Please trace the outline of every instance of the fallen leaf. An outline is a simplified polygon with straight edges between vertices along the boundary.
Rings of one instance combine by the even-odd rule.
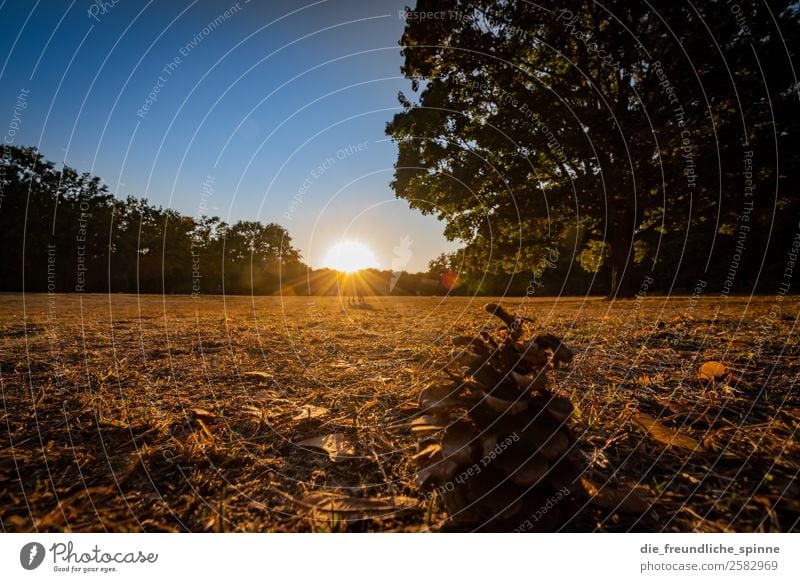
[[[311,405],[304,405],[299,408],[299,412],[291,420],[301,420],[325,417],[330,412],[327,408]]]
[[[357,456],[355,447],[351,440],[344,435],[335,433],[308,439],[299,442],[298,445],[313,448],[320,449],[328,453],[330,460],[335,463],[350,459]]]
[[[726,369],[724,365],[715,361],[710,361],[703,364],[700,368],[698,374],[698,379],[705,381],[711,381],[721,379],[726,373]]]
[[[193,414],[199,418],[205,418],[210,419],[217,418],[215,414],[205,409],[199,408],[192,408],[191,411]]]
[[[274,392],[264,390],[260,390],[250,395],[251,398],[256,401],[264,401],[264,402],[275,399],[279,396]]]
[[[599,488],[592,482],[585,478],[581,478],[582,483],[587,492],[591,497],[590,502],[596,505],[604,508],[627,513],[633,513],[640,514],[645,512],[651,505],[651,501],[641,495],[634,489],[630,489],[622,487],[609,485]]]
[[[645,431],[650,436],[657,441],[666,445],[686,450],[690,452],[705,452],[706,450],[700,442],[680,431],[667,427],[651,416],[637,411],[633,413],[631,418],[633,423]]]
[[[424,415],[411,422],[411,431],[418,435],[430,433],[435,433],[445,428],[446,427],[439,418],[429,415]]]
[[[361,498],[334,493],[324,492],[313,492],[293,501],[297,505],[313,513],[324,514],[318,517],[328,520],[331,514],[338,514],[348,521],[354,521],[384,517],[394,517],[419,510],[419,501],[410,497],[398,496],[393,497]]]

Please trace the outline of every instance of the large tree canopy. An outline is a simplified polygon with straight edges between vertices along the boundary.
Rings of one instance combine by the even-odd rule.
[[[444,219],[446,236],[464,241],[463,271],[474,278],[487,274],[533,272],[549,257],[558,256],[565,281],[578,264],[588,271],[608,271],[611,295],[631,296],[644,280],[658,279],[668,289],[702,277],[719,276],[719,291],[730,292],[758,275],[756,258],[770,253],[779,258],[784,238],[796,227],[797,176],[788,170],[798,164],[798,88],[792,67],[793,49],[783,41],[798,38],[798,10],[792,2],[633,2],[474,0],[422,0],[409,12],[403,40],[404,75],[412,80],[413,97],[398,95],[403,108],[386,127],[399,149],[392,188],[413,207]],[[737,271],[728,282],[732,264],[747,263],[752,272]]]

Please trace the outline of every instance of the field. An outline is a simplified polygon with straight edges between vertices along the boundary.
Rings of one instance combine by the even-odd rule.
[[[408,426],[418,413],[417,394],[450,367],[451,337],[497,328],[500,322],[482,310],[487,298],[368,298],[366,306],[352,308],[337,298],[89,295],[0,295],[0,376],[3,399],[0,458],[0,524],[5,531],[434,531],[447,527],[441,505],[414,484],[416,440]],[[505,308],[531,318],[530,331],[556,334],[577,353],[570,366],[553,372],[553,386],[576,406],[570,421],[595,482],[633,485],[649,502],[648,510],[634,515],[589,507],[563,528],[574,531],[798,531],[800,514],[800,450],[798,446],[800,347],[795,329],[800,303],[794,298],[647,298],[628,301],[503,298]],[[631,421],[637,412],[659,419],[656,428],[696,440],[703,449],[690,452]],[[700,366],[710,360],[725,364],[726,374],[710,382],[697,379]],[[297,443],[330,435],[326,442]]]

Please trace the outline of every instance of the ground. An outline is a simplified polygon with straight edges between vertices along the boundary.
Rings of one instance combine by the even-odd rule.
[[[415,399],[422,388],[440,379],[452,349],[451,337],[497,328],[500,322],[482,310],[488,298],[367,298],[367,305],[353,308],[335,298],[45,295],[0,295],[0,384],[3,399],[0,458],[0,526],[5,531],[415,531],[442,529],[445,517],[439,502],[414,484],[416,441],[408,426],[419,411]],[[612,302],[595,299],[502,299],[505,308],[531,318],[530,332],[556,334],[577,352],[571,366],[554,371],[552,388],[571,399],[576,409],[570,421],[595,482],[635,486],[650,504],[639,516],[589,508],[564,529],[606,531],[798,531],[800,514],[797,433],[800,399],[796,385],[800,347],[795,329],[800,303],[796,298],[650,298]],[[716,360],[726,366],[725,375],[709,382],[697,379],[701,364]],[[702,444],[694,453],[662,437],[677,432]],[[649,431],[633,420],[642,412],[660,420]],[[300,442],[328,435],[327,451]]]

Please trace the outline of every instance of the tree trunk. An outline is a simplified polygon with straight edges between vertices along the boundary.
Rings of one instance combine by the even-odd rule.
[[[632,265],[631,254],[631,249],[632,241],[621,238],[610,242],[611,248],[610,256],[611,262],[611,283],[609,293],[607,299],[611,300],[616,299],[628,299],[635,297],[635,291],[631,283],[632,279],[631,269]]]
[[[612,207],[610,224],[613,235],[606,241],[610,244],[611,282],[608,300],[634,298],[635,292],[632,284],[633,278],[631,271],[633,264],[632,247],[635,230],[635,221],[634,203],[622,195],[611,196]]]

